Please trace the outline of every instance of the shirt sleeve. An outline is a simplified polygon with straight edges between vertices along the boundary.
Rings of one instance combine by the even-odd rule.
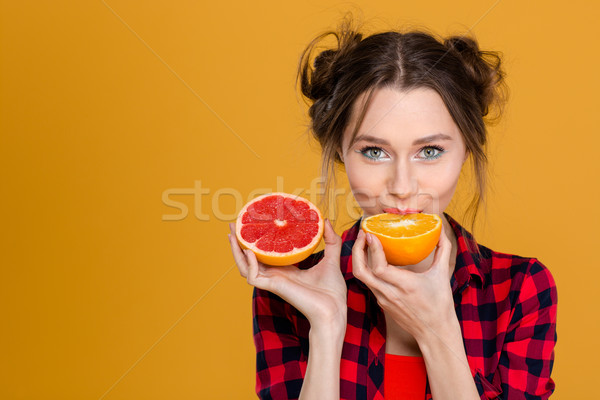
[[[553,277],[547,268],[536,259],[531,259],[520,288],[516,295],[517,299],[512,313],[500,359],[499,370],[502,393],[501,399],[548,399],[556,386],[550,376],[553,367],[554,357],[554,349],[556,341],[557,291]]]
[[[307,344],[296,332],[296,325],[292,318],[296,311],[292,306],[279,297],[267,291],[255,288],[253,295],[253,332],[256,351],[256,393],[260,399],[298,399],[306,369],[307,359]]]

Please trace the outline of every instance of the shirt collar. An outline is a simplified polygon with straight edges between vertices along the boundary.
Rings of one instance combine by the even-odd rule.
[[[485,283],[485,272],[489,266],[489,261],[484,252],[485,248],[477,243],[472,234],[463,227],[448,214],[444,212],[444,215],[452,228],[457,239],[457,249],[455,269],[451,281],[453,291],[462,287],[471,280],[472,277],[476,277],[479,281],[481,288]],[[477,254],[477,248],[482,254]]]
[[[461,288],[470,281],[472,277],[477,278],[480,285],[485,284],[485,270],[487,270],[489,264],[487,256],[481,257],[474,251],[470,251],[469,248],[474,249],[479,248],[483,252],[486,248],[478,245],[473,236],[448,214],[444,212],[444,215],[455,233],[457,240],[457,249],[455,269],[451,281],[453,292]],[[355,279],[352,273],[351,252],[354,243],[358,234],[362,217],[351,227],[342,234],[341,269],[345,280]],[[361,282],[357,280],[361,286],[365,286]]]

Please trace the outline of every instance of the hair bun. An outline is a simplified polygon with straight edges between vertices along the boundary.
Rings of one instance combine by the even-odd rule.
[[[362,39],[362,34],[355,32],[347,23],[340,32],[335,32],[331,31],[320,35],[311,42],[304,52],[300,60],[299,71],[300,84],[303,95],[314,101],[328,97],[334,92],[337,80],[336,73],[338,66],[337,60],[344,59],[348,53],[354,49]],[[331,35],[334,36],[337,42],[336,48],[324,50],[316,56],[312,65],[310,63],[310,59],[313,52],[316,48],[326,37]]]
[[[333,65],[335,60],[336,50],[326,50],[322,52],[315,58],[313,72],[311,78],[310,92],[308,97],[314,100],[327,96],[332,91],[334,86],[333,77]]]
[[[502,61],[500,53],[496,52],[480,50],[477,41],[469,37],[463,36],[452,36],[444,41],[444,46],[455,54],[462,60],[464,67],[473,83],[481,110],[482,116],[486,116],[491,108],[495,105],[498,109],[498,115],[501,115],[501,109],[504,103],[505,92],[504,79],[505,74],[502,68]]]

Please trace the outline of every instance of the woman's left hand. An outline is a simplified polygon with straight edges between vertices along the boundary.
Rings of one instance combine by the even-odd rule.
[[[377,237],[371,234],[366,235],[364,231],[360,230],[352,250],[353,275],[368,286],[375,295],[378,303],[391,318],[406,331],[412,335],[417,341],[432,334],[439,337],[442,333],[445,326],[457,319],[454,309],[454,305],[450,283],[450,257],[452,245],[446,234],[442,231],[439,242],[435,250],[433,262],[430,268],[424,272],[415,272],[388,264],[381,244]]]

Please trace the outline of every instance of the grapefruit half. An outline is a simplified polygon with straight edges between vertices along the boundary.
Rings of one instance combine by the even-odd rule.
[[[242,249],[249,249],[255,253],[257,260],[265,264],[275,266],[292,265],[305,259],[316,249],[323,235],[324,223],[321,213],[317,207],[304,198],[281,192],[274,192],[257,197],[244,205],[236,220],[236,237]]]

